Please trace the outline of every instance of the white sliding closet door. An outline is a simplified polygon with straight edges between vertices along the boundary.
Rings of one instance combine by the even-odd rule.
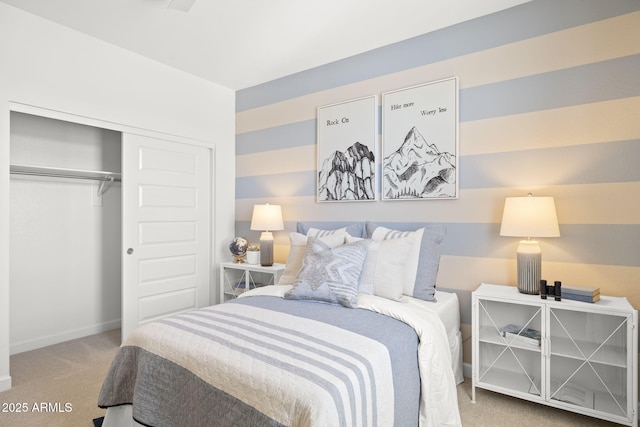
[[[211,269],[211,149],[203,147],[132,134],[124,133],[122,144],[122,183],[123,213],[122,226],[123,238],[122,337],[123,341],[132,330],[143,323],[173,314],[208,305],[210,301]]]

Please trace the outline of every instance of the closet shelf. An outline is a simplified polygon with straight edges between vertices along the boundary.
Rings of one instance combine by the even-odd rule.
[[[121,173],[102,171],[94,171],[75,169],[50,167],[16,164],[10,164],[10,173],[13,174],[52,177],[63,178],[97,180],[101,182],[98,191],[98,196],[103,195],[112,183],[121,181]]]

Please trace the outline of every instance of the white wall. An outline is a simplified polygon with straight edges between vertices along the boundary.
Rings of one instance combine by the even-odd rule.
[[[112,185],[101,197],[97,197],[98,181],[16,175],[11,175],[10,196],[10,353],[14,354],[120,327],[121,309],[121,189],[119,183]],[[11,116],[11,163],[30,165],[101,171],[121,172],[121,136],[120,132],[13,112]]]
[[[9,240],[4,236],[9,236],[9,157],[10,125],[9,102],[18,102],[101,120],[215,143],[215,238],[216,261],[234,234],[234,203],[235,149],[234,142],[235,122],[234,113],[235,95],[233,91],[168,67],[6,5],[0,3],[0,141],[0,245],[0,391],[11,386],[9,370]]]

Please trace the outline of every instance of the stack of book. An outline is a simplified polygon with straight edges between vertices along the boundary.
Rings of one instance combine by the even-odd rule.
[[[541,335],[540,331],[512,324],[509,324],[500,329],[500,332],[509,344],[516,343],[536,347],[540,347],[541,343]]]
[[[594,287],[581,287],[570,285],[563,285],[561,289],[561,295],[562,299],[573,300],[591,303],[597,302],[600,298],[600,288]]]

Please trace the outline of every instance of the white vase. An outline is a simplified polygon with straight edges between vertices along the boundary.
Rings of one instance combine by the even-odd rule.
[[[254,265],[259,263],[260,261],[260,251],[247,251],[246,254],[246,259],[248,264],[250,264]]]

